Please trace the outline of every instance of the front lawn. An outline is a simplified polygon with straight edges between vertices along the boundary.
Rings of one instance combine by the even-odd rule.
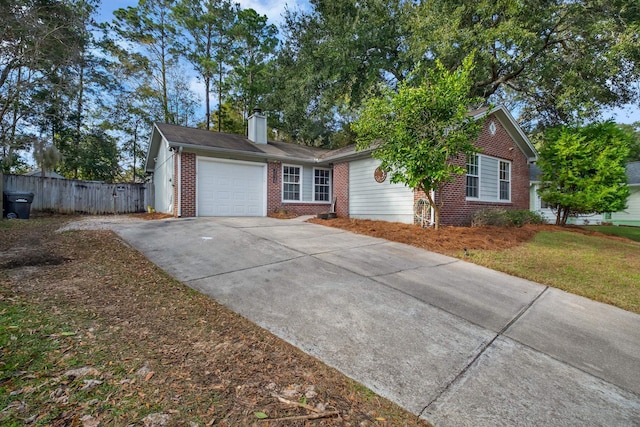
[[[640,313],[640,244],[632,241],[615,240],[592,235],[587,235],[572,231],[541,231],[532,240],[517,247],[502,251],[473,251],[469,258],[473,262],[523,278],[551,286],[598,301],[614,305],[629,311]]]
[[[584,229],[596,231],[600,232],[604,234],[613,235],[627,238],[635,241],[640,242],[640,227],[620,226],[615,226],[611,225],[607,226],[601,225],[596,226],[587,226],[583,227]]]

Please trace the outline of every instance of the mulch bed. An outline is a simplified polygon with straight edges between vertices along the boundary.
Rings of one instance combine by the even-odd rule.
[[[441,226],[439,230],[409,224],[381,221],[341,218],[324,220],[311,217],[308,222],[342,229],[356,233],[407,244],[424,249],[449,255],[455,255],[465,250],[502,250],[512,248],[530,240],[540,231],[568,231],[608,238],[616,240],[628,240],[615,236],[611,236],[574,226],[563,227],[552,225],[538,225],[530,224],[519,227],[497,227],[493,226],[475,227],[459,227]]]

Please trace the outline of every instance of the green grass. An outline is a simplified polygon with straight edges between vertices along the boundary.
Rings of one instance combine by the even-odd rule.
[[[628,238],[628,239],[640,242],[640,227],[618,226],[608,225],[610,226],[588,226],[582,227],[588,230],[593,230],[605,234]]]
[[[640,243],[621,241],[567,231],[568,232],[539,232],[532,241],[518,247],[504,251],[478,251],[471,254],[472,261],[490,268],[551,286],[598,301],[614,305],[640,314]]]
[[[60,325],[56,325],[50,317],[31,306],[15,300],[3,300],[0,304],[0,347],[2,351],[2,358],[0,362],[0,408],[6,408],[10,405],[23,401],[28,405],[33,405],[42,401],[34,391],[47,382],[51,372],[55,370],[52,354],[59,351],[61,344],[57,338]],[[2,423],[18,423],[20,419],[12,419],[12,411],[5,411],[0,419]]]
[[[74,314],[64,306],[57,315],[43,310],[39,304],[30,303],[17,296],[9,296],[0,294],[0,392],[0,426],[24,425],[26,417],[18,408],[22,402],[29,411],[39,408],[40,413],[31,425],[38,427],[48,425],[61,414],[73,412],[77,415],[97,411],[108,417],[114,425],[121,425],[120,420],[130,418],[134,412],[139,418],[158,409],[153,406],[141,407],[136,396],[108,400],[108,396],[118,395],[122,387],[119,382],[131,374],[133,366],[125,366],[119,361],[112,362],[102,351],[94,351],[74,329],[87,329],[92,322],[87,316]],[[98,369],[98,377],[92,375],[71,380],[60,375],[65,371],[89,365]],[[59,389],[68,391],[68,403],[56,404],[51,396]],[[100,378],[103,383],[87,391],[81,390],[84,379]],[[95,407],[89,403],[99,400]],[[104,375],[106,369],[110,374]]]

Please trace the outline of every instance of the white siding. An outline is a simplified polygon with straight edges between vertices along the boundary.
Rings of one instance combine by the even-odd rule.
[[[630,188],[630,195],[627,201],[628,208],[621,212],[617,212],[612,214],[611,219],[614,223],[621,223],[629,225],[640,225],[640,187],[634,186]]]
[[[173,153],[169,151],[169,147],[165,140],[161,140],[154,171],[153,180],[155,199],[154,209],[158,212],[173,214],[173,185],[174,157]]]
[[[383,183],[376,182],[374,178],[374,172],[380,162],[374,159],[364,159],[351,162],[349,168],[349,216],[353,218],[381,220],[408,223],[413,223],[413,190],[402,184],[390,184],[389,176]]]

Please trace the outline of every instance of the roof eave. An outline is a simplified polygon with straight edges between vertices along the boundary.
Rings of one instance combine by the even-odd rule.
[[[477,120],[492,114],[501,114],[506,120],[506,124],[502,119],[501,122],[511,137],[528,159],[529,162],[534,162],[538,160],[538,155],[537,151],[509,111],[501,105],[499,105],[491,109],[473,116],[474,119]]]
[[[277,155],[261,152],[255,152],[240,150],[235,150],[216,147],[209,147],[196,144],[192,144],[168,141],[169,146],[178,148],[182,147],[184,149],[197,150],[223,154],[241,156],[247,158],[266,160],[273,160],[289,162],[312,163],[324,163],[324,159],[299,157],[284,155]]]
[[[160,136],[160,142],[164,137],[159,129],[154,122],[153,127],[151,134],[149,138],[149,148],[147,151],[147,156],[145,160],[145,172],[150,173],[154,172],[155,168],[155,159],[157,156],[157,152],[159,149],[159,142],[154,145],[154,141],[158,139],[153,139],[157,132]],[[156,152],[154,156],[152,156],[152,151],[155,149]]]

